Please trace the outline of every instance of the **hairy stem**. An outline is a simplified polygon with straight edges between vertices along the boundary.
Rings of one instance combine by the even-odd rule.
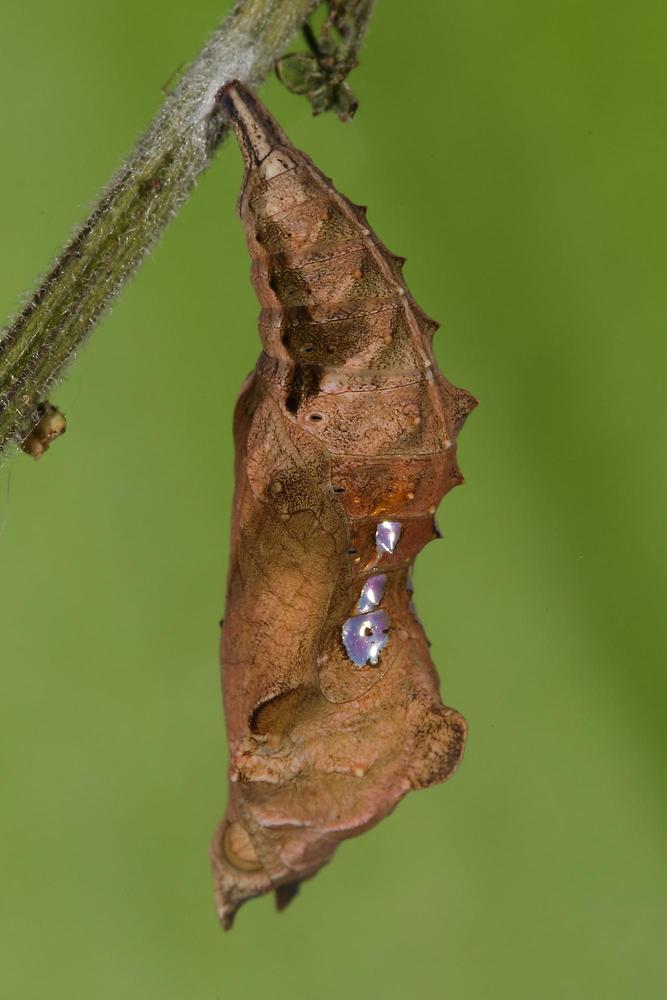
[[[88,219],[73,236],[20,313],[0,336],[0,457],[11,442],[22,440],[41,417],[40,405],[52,385],[114,297],[130,277],[193,188],[199,174],[207,167],[225,132],[216,119],[215,96],[222,84],[234,78],[256,85],[286,48],[287,43],[317,4],[317,0],[240,0],[169,96],[123,168],[114,176]]]

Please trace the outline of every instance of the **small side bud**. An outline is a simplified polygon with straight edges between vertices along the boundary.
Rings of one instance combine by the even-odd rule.
[[[61,413],[57,407],[49,403],[44,403],[40,409],[41,415],[37,424],[21,444],[21,449],[35,459],[39,459],[48,449],[53,440],[65,433],[67,425],[65,416]]]

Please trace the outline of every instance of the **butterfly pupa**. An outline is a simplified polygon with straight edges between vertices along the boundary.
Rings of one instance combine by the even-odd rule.
[[[259,327],[263,348],[255,370],[243,387],[235,409],[236,481],[225,616],[221,638],[222,679],[229,748],[229,801],[211,847],[218,912],[223,926],[230,928],[237,908],[248,899],[275,889],[279,909],[329,860],[340,842],[377,824],[408,791],[446,780],[461,760],[467,729],[462,715],[442,703],[427,640],[413,608],[410,569],[419,550],[437,534],[433,512],[444,495],[462,480],[456,459],[456,437],[476,400],[439,374],[431,343],[436,324],[416,305],[403,279],[400,260],[387,250],[369,226],[364,211],[341,195],[305,154],[294,147],[266,109],[246,87],[235,81],[222,89],[217,99],[241,146],[246,171],[238,206],[252,260],[251,277],[261,307]]]

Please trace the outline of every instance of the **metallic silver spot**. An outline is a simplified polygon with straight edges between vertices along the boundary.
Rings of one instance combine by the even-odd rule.
[[[378,664],[380,652],[385,648],[389,640],[387,632],[390,622],[389,615],[384,611],[380,610],[368,614],[357,615],[350,618],[345,622],[342,628],[342,640],[349,658],[358,667],[362,667],[369,663],[374,666]]]
[[[381,603],[386,583],[386,575],[382,574],[369,577],[364,583],[358,603],[357,610],[363,613],[374,611]]]
[[[375,538],[376,544],[376,550],[378,554],[387,553],[393,553],[400,538],[402,526],[400,522],[388,521],[384,521],[377,525]]]

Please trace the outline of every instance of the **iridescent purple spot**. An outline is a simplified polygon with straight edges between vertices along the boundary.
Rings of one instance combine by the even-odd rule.
[[[393,553],[400,537],[402,527],[400,522],[384,521],[377,525],[375,538],[376,544],[376,550],[378,554],[387,553]]]
[[[385,611],[380,610],[372,613],[353,616],[346,621],[342,628],[342,640],[349,658],[358,667],[362,667],[368,663],[374,666],[378,664],[380,652],[384,649],[389,640],[388,630],[390,621],[389,616]]]
[[[357,606],[358,611],[364,613],[374,611],[381,603],[386,583],[386,575],[382,574],[370,577],[365,582]]]

